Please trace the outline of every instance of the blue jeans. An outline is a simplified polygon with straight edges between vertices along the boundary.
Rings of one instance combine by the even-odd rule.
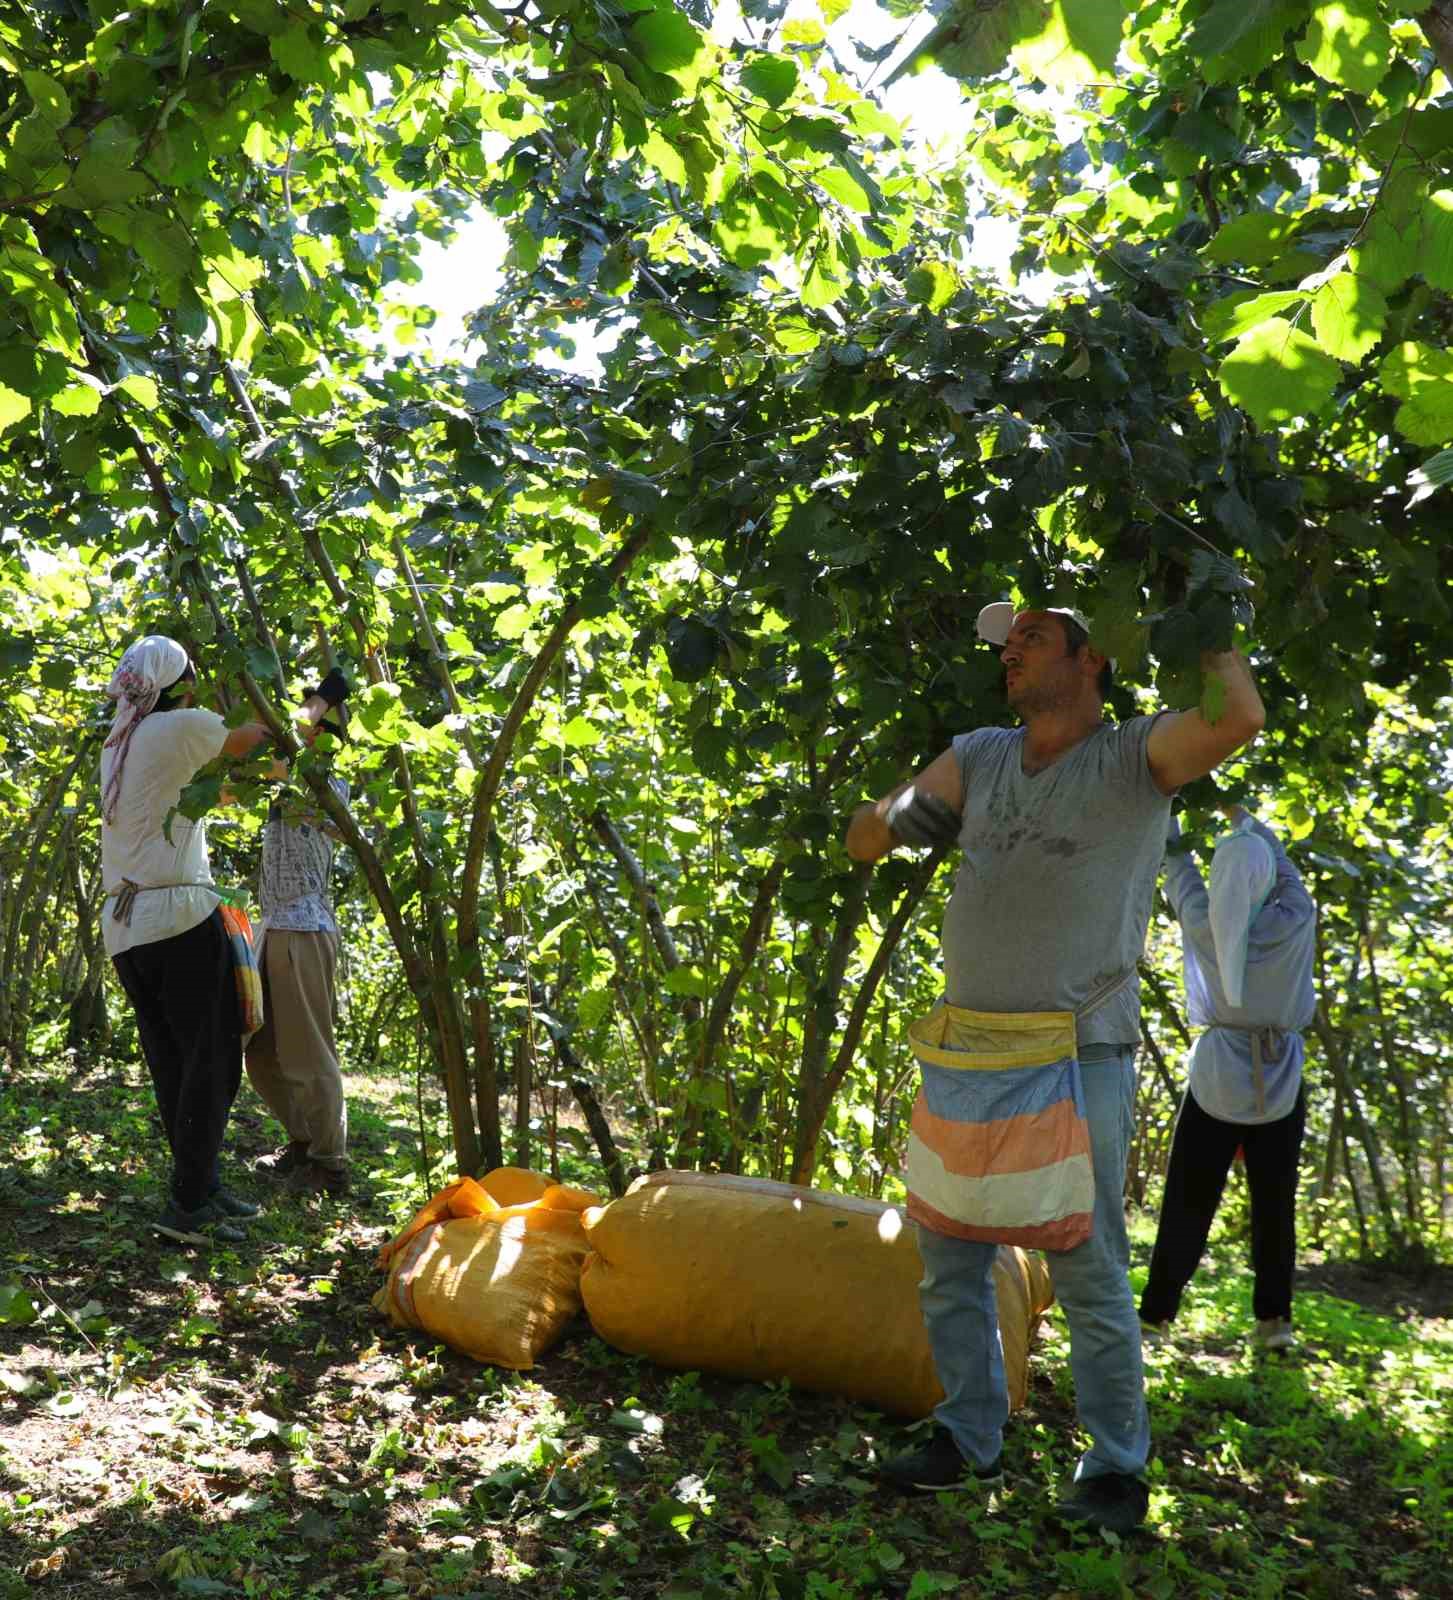
[[[1124,1175],[1132,1133],[1135,1090],[1134,1047],[1086,1046],[1080,1052],[1095,1181],[1092,1237],[1072,1250],[1046,1253],[1055,1292],[1069,1326],[1078,1418],[1092,1442],[1076,1468],[1076,1480],[1112,1473],[1140,1474],[1150,1449],[1138,1316],[1128,1278],[1129,1253],[1123,1202]],[[998,1246],[941,1235],[920,1226],[916,1234],[926,1273],[920,1285],[922,1310],[945,1399],[935,1411],[969,1461],[987,1466],[999,1456],[1008,1406],[992,1268]]]

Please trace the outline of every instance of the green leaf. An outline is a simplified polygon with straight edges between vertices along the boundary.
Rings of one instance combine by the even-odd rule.
[[[131,374],[119,381],[116,388],[147,409],[155,409],[160,401],[156,381],[149,376],[141,374]]]
[[[592,989],[581,995],[577,1005],[577,1016],[580,1026],[587,1029],[595,1027],[612,1012],[614,1003],[612,995],[608,989]]]
[[[186,274],[192,266],[195,252],[191,237],[181,224],[168,218],[152,215],[147,217],[145,226],[139,228],[136,235],[136,248],[142,259],[163,277],[178,278]]]
[[[602,730],[599,725],[581,716],[575,716],[560,729],[560,736],[565,746],[573,748],[584,748],[598,745],[602,738]]]
[[[1262,323],[1244,335],[1219,367],[1218,380],[1227,397],[1243,408],[1263,427],[1317,415],[1329,401],[1342,373],[1339,363],[1323,352],[1311,337],[1280,318]]]
[[[803,354],[815,349],[821,341],[821,334],[801,317],[788,316],[778,321],[772,328],[772,338],[777,347],[790,354]]]
[[[1072,89],[1114,70],[1127,10],[1124,0],[1052,0],[1037,35],[1019,40],[1010,53],[1011,61],[1024,75],[1037,78],[1054,88]]]
[[[1296,44],[1296,54],[1318,77],[1359,94],[1370,95],[1385,76],[1391,64],[1393,45],[1391,32],[1379,13],[1378,0],[1328,0],[1315,8],[1303,38]]]
[[[269,38],[269,52],[275,62],[290,76],[299,82],[310,83],[318,81],[323,74],[324,56],[319,44],[312,36],[306,24],[298,22]]]
[[[666,648],[668,660],[673,677],[682,682],[698,682],[707,676],[715,667],[722,653],[723,639],[717,630],[693,617],[672,617],[666,625]]]
[[[1264,265],[1286,252],[1297,227],[1299,218],[1268,212],[1251,212],[1232,218],[1221,226],[1202,251],[1206,259],[1221,266],[1231,264]]]
[[[32,409],[32,400],[28,397],[0,382],[0,432],[3,432],[29,415]]]
[[[0,1284],[0,1326],[23,1326],[36,1320],[38,1313],[30,1296],[22,1286],[13,1284]]]
[[[154,188],[153,182],[142,173],[130,170],[126,164],[99,153],[86,154],[75,170],[70,187],[83,209],[95,209],[119,205],[151,193]]]
[[[737,266],[747,268],[759,265],[782,253],[786,243],[744,186],[738,186],[723,201],[718,210],[714,232],[724,254]]]
[[[1427,282],[1434,287],[1453,293],[1453,190],[1444,188],[1430,193],[1425,204],[1422,217],[1422,246],[1419,256],[1418,266]]]
[[[816,182],[828,194],[850,208],[861,213],[871,212],[874,205],[864,188],[849,172],[838,166],[821,168],[815,175]]]
[[[929,261],[910,272],[904,283],[909,300],[927,306],[931,312],[941,311],[955,296],[960,286],[957,274],[945,262]]]
[[[245,299],[235,298],[215,303],[212,309],[220,343],[227,355],[235,361],[245,364],[250,363],[253,352],[264,333],[263,326],[249,303]]]
[[[701,74],[693,68],[706,49],[704,36],[681,12],[670,9],[654,12],[640,18],[632,25],[631,34],[637,52],[646,65],[655,71],[671,77],[689,92]]]
[[[1303,292],[1294,290],[1264,293],[1240,292],[1228,295],[1214,302],[1200,313],[1200,323],[1207,342],[1213,344],[1235,339],[1264,321],[1303,302],[1307,297]]]
[[[521,638],[531,625],[533,613],[529,605],[518,603],[504,609],[494,620],[493,630],[497,638],[511,640]]]
[[[811,309],[820,309],[835,302],[846,292],[849,283],[836,262],[829,263],[819,258],[813,264],[804,280],[801,295],[802,304]]]
[[[668,181],[684,189],[688,182],[688,170],[685,160],[678,148],[663,137],[656,127],[652,127],[640,150],[641,157]]]
[[[1421,252],[1422,227],[1394,218],[1379,204],[1358,243],[1348,251],[1349,264],[1353,270],[1389,293],[1396,289],[1410,276],[1424,267]]]
[[[211,1597],[235,1595],[240,1593],[234,1586],[217,1579],[206,1576],[190,1575],[181,1577],[176,1580],[176,1588],[180,1594],[204,1597]]]
[[[1441,445],[1453,438],[1453,352],[1435,348],[1417,341],[1406,341],[1389,353],[1380,364],[1379,373],[1385,390],[1404,401],[1394,419],[1398,431],[1414,443],[1425,445]]]
[[[745,88],[774,108],[782,104],[792,93],[798,82],[798,67],[790,58],[778,55],[762,55],[755,58],[741,73],[741,82]]]
[[[1312,302],[1312,324],[1315,335],[1326,353],[1343,361],[1358,362],[1380,342],[1388,314],[1388,304],[1381,290],[1366,278],[1344,271],[1334,275],[1316,293]]]
[[[70,122],[72,114],[70,100],[65,90],[57,80],[40,71],[29,70],[21,73],[21,78],[35,105],[35,114],[52,128],[64,127]]]
[[[995,75],[1003,71],[1010,51],[1019,41],[1036,37],[1045,26],[1051,0],[991,0],[987,4],[968,6],[947,16],[930,30],[885,80],[885,88],[926,61],[935,61],[943,71],[956,78],[974,78]]]
[[[34,639],[25,635],[0,633],[0,666],[8,672],[16,672],[25,670],[34,658],[35,648]]]
[[[1194,58],[1226,58],[1228,67],[1234,65],[1255,72],[1265,65],[1279,50],[1286,31],[1296,17],[1296,11],[1283,0],[1213,0],[1212,4],[1203,11],[1187,41],[1187,52]]]
[[[936,1600],[953,1595],[961,1590],[963,1586],[961,1577],[955,1574],[920,1569],[914,1573],[904,1600]]]

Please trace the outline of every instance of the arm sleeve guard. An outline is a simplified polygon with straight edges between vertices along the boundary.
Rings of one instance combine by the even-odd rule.
[[[957,842],[961,828],[961,816],[943,801],[911,786],[890,805],[886,818],[887,824],[896,841],[909,846],[930,848]]]

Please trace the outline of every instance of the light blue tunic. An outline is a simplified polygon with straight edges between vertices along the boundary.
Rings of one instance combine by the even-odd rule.
[[[1164,887],[1182,930],[1185,983],[1190,1024],[1206,1028],[1191,1047],[1188,1088],[1203,1111],[1225,1122],[1255,1125],[1281,1119],[1292,1112],[1301,1083],[1304,1048],[1301,1032],[1314,1017],[1315,906],[1279,839],[1269,827],[1253,818],[1252,829],[1270,844],[1276,859],[1276,880],[1249,931],[1243,1005],[1233,1008],[1225,999],[1210,926],[1208,890],[1190,854],[1167,854]],[[1253,1034],[1260,1032],[1263,1094],[1259,1105],[1253,1058]]]

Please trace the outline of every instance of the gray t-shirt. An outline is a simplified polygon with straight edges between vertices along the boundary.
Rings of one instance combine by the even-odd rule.
[[[1153,717],[1138,717],[1119,725],[1106,724],[1032,777],[1021,767],[1025,730],[980,729],[953,739],[965,790],[959,844],[964,854],[944,919],[945,998],[949,1004],[989,1012],[1076,1011],[1099,989],[1135,966],[1144,946],[1155,885],[1164,850],[1171,799],[1158,790],[1147,764],[1146,747]],[[1133,1044],[1139,1040],[1139,985],[1133,980],[1078,1024],[1080,1044]]]

